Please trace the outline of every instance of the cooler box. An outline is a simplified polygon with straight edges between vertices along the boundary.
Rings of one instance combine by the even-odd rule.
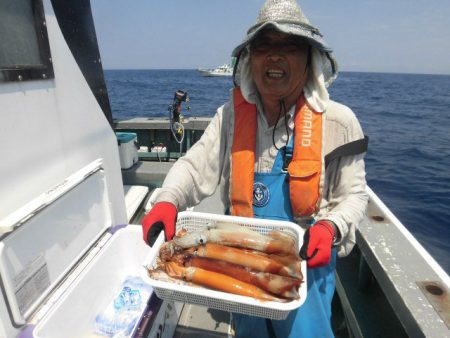
[[[176,327],[177,317],[174,306],[157,298],[148,282],[141,277],[145,274],[144,264],[153,250],[142,241],[142,230],[140,225],[113,225],[107,189],[107,179],[101,161],[97,160],[67,178],[61,183],[31,201],[20,209],[0,221],[0,284],[2,288],[0,306],[0,336],[48,338],[56,337],[98,337],[113,336],[112,332],[120,325],[121,331],[115,336],[126,337],[136,336],[141,329],[150,330],[150,337],[170,337]]]
[[[121,168],[123,169],[127,169],[133,166],[138,160],[138,152],[139,146],[137,140],[137,133],[121,132],[116,132],[116,136],[118,141],[119,152]]]

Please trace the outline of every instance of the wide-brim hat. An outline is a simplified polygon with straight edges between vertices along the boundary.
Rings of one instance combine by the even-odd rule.
[[[330,85],[337,76],[338,72],[338,64],[332,54],[332,49],[328,46],[318,28],[312,26],[295,0],[266,0],[259,12],[256,22],[247,32],[246,38],[233,50],[232,55],[237,60],[235,68],[243,52],[247,50],[249,43],[259,35],[263,30],[275,30],[283,33],[300,37],[305,39],[308,43],[319,51],[322,57],[322,69],[326,86]]]

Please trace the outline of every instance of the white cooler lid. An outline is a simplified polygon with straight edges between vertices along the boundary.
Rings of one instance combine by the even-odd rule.
[[[102,162],[97,160],[70,176],[60,184],[52,188],[6,218],[0,221],[0,233],[11,232],[3,237],[0,243],[0,282],[3,286],[10,315],[16,325],[24,324],[34,311],[46,298],[71,269],[98,239],[113,224],[106,186],[106,179],[101,166]]]

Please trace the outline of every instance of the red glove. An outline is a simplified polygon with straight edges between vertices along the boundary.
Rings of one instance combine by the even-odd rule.
[[[329,221],[322,220],[315,223],[314,225],[307,229],[304,235],[304,241],[299,253],[301,258],[307,260],[307,264],[309,268],[314,268],[323,266],[330,263],[331,255],[331,250],[335,233],[333,226]]]
[[[146,216],[142,219],[143,233],[143,238],[145,242],[151,246],[153,246],[160,232],[164,229],[165,235],[165,240],[167,241],[172,239],[175,233],[175,225],[177,217],[177,209],[172,203],[168,202],[160,202],[156,203]]]

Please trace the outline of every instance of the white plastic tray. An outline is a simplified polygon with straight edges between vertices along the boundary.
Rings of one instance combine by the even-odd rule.
[[[193,304],[202,305],[207,307],[230,312],[245,314],[279,320],[285,319],[289,312],[301,306],[307,297],[306,262],[302,261],[301,267],[304,280],[299,289],[300,298],[286,303],[273,302],[269,301],[260,301],[250,297],[235,295],[227,293],[194,286],[179,284],[168,281],[157,280],[147,276],[149,283],[153,288],[158,297],[165,300],[170,300]],[[265,235],[272,230],[279,230],[293,235],[298,251],[303,241],[303,229],[295,223],[289,222],[258,219],[211,214],[196,212],[181,212],[178,216],[176,229],[184,228],[188,231],[192,231],[206,226],[217,221],[225,221],[247,227],[257,231]],[[147,259],[147,266],[154,266],[162,241],[157,241]]]

